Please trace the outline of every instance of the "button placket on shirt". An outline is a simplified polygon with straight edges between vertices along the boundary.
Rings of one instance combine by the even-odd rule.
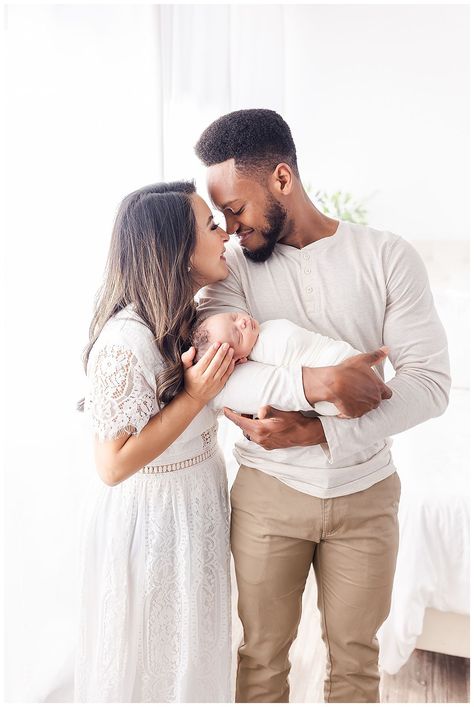
[[[301,256],[301,266],[302,288],[304,305],[307,312],[311,313],[315,311],[315,300],[314,277],[312,263],[312,257],[310,253],[302,251]]]

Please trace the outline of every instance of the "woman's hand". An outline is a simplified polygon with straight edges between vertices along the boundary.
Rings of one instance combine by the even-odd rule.
[[[221,391],[236,366],[233,360],[234,349],[229,347],[229,343],[214,343],[198,362],[193,365],[196,348],[192,347],[181,356],[184,369],[184,389],[189,396],[204,405]]]

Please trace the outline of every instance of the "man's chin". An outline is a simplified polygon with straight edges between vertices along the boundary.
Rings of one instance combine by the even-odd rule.
[[[276,242],[272,242],[264,245],[258,248],[250,250],[250,249],[243,247],[242,249],[245,257],[249,260],[253,262],[265,262],[272,255],[276,245]]]

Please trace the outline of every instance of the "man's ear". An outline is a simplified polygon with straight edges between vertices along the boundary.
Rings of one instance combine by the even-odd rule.
[[[246,357],[241,357],[235,361],[235,365],[236,365],[247,362],[248,360],[248,358]]]
[[[294,175],[290,166],[285,163],[279,163],[272,173],[270,179],[272,188],[276,193],[278,195],[286,195],[290,194],[293,188]]]

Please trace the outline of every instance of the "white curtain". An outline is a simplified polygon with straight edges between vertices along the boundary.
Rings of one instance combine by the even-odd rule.
[[[81,417],[75,410],[75,403],[83,394],[82,350],[86,342],[94,295],[100,283],[115,211],[121,198],[134,188],[161,179],[161,144],[160,69],[157,37],[158,17],[153,5],[9,6],[6,11],[7,71],[6,116],[7,200],[5,244],[7,308],[5,317],[7,336],[2,401],[6,407],[7,429],[5,454],[6,526],[6,699],[14,701],[60,699],[61,671],[71,645],[73,625],[75,540],[78,511],[93,470]]]
[[[305,4],[251,5],[169,5],[160,7],[162,60],[164,76],[164,172],[166,177],[197,176],[198,187],[206,194],[202,168],[193,156],[193,146],[203,128],[222,113],[242,108],[265,107],[281,112],[290,125],[295,140],[303,181],[314,189],[350,191],[356,198],[367,198],[371,225],[396,231],[409,240],[468,240],[469,167],[466,148],[469,138],[469,13],[467,5]]]
[[[159,9],[161,62],[163,74],[163,162],[165,179],[176,179],[193,176],[201,193],[206,195],[203,167],[194,155],[193,147],[204,128],[218,116],[237,109],[253,107],[264,107],[284,112],[284,5],[163,5]]]

